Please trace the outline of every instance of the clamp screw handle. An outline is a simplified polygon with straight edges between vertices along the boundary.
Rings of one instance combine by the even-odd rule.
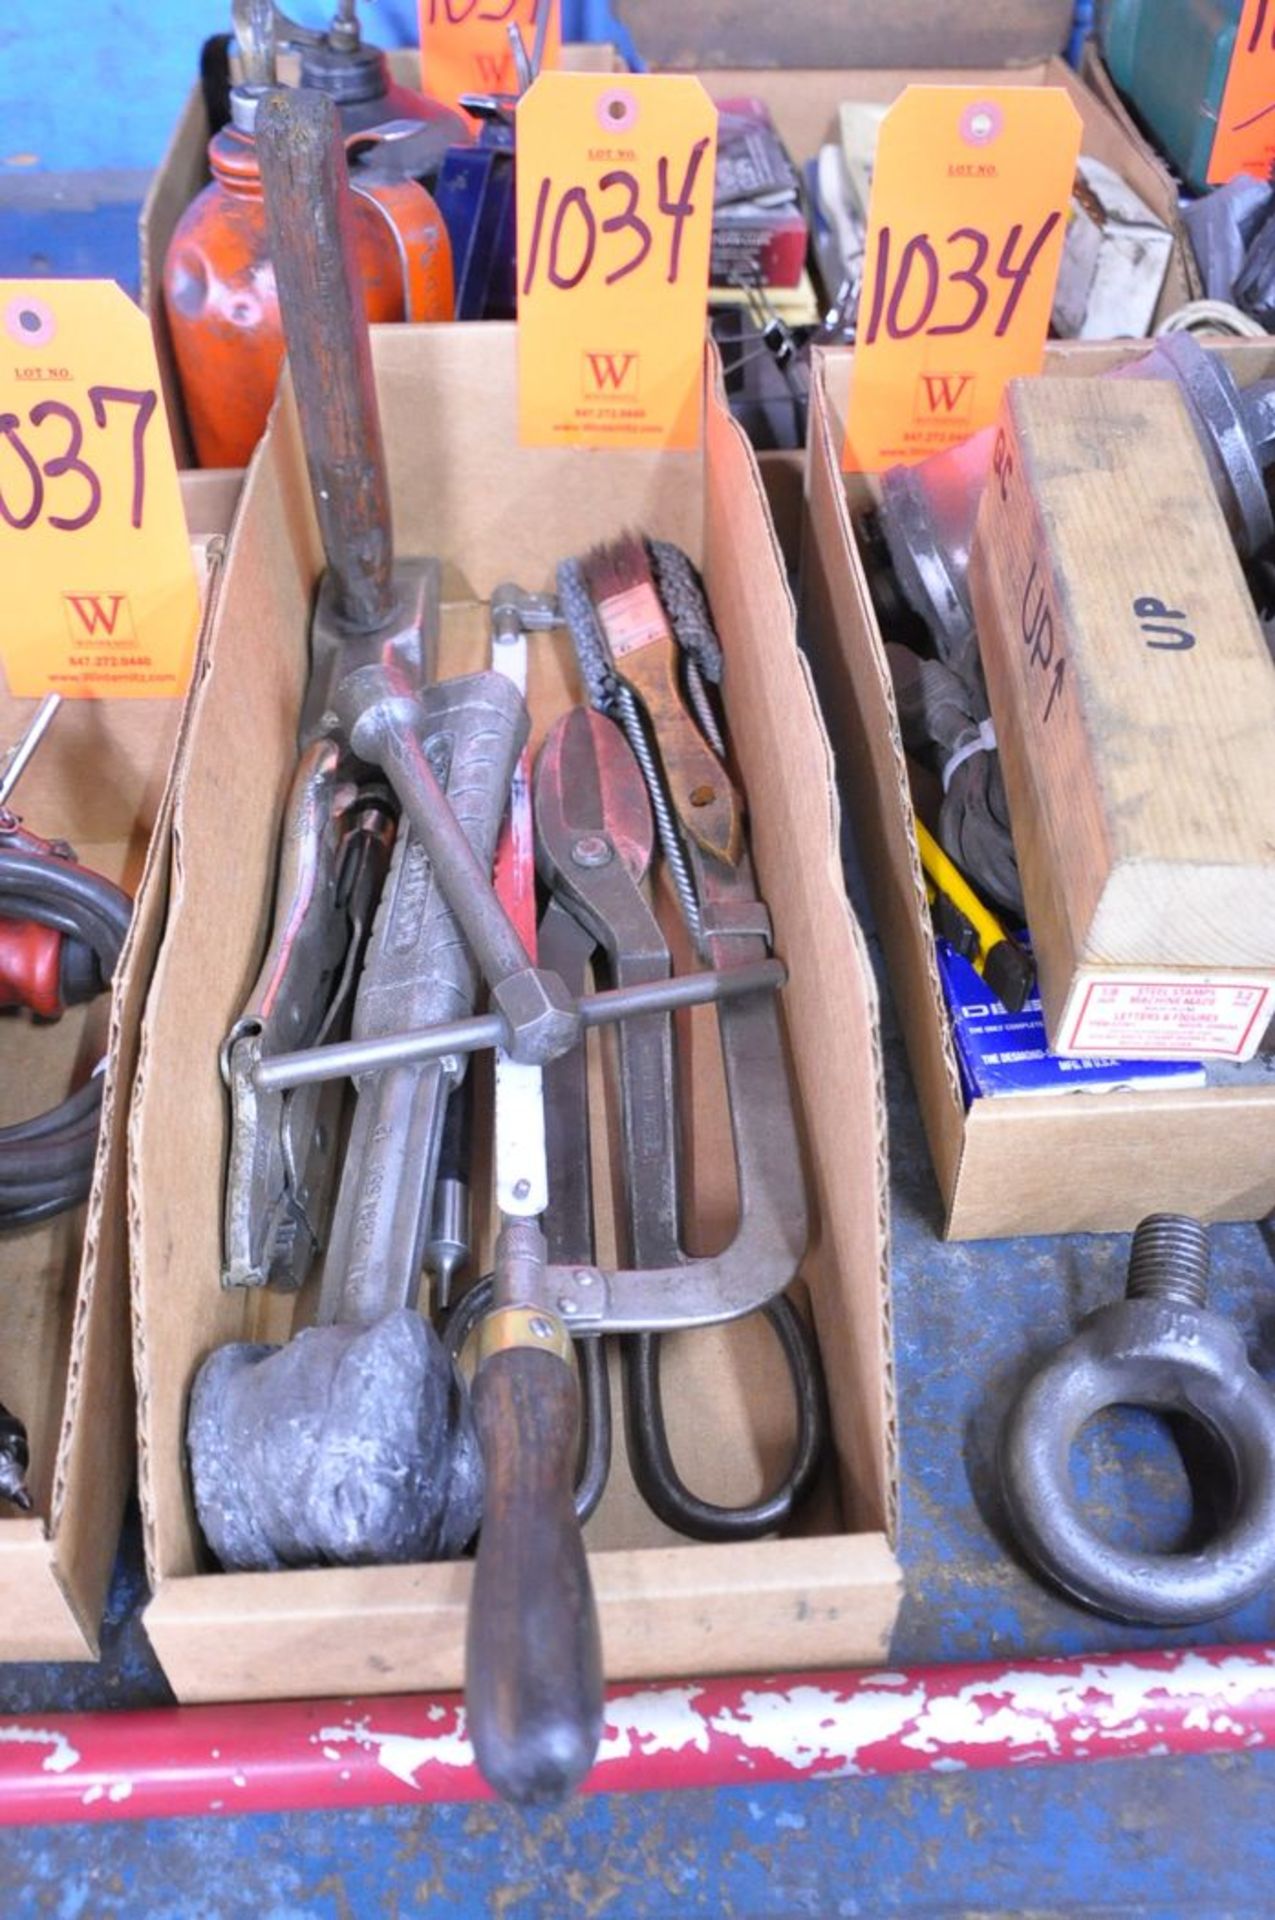
[[[1147,1216],[1138,1226],[1133,1237],[1126,1284],[1127,1299],[1152,1299],[1201,1309],[1206,1303],[1210,1263],[1210,1247],[1207,1233],[1201,1222],[1184,1215],[1163,1213]]]

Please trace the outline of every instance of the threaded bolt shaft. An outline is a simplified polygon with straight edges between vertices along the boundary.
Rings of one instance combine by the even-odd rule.
[[[1126,1286],[1126,1297],[1151,1299],[1202,1308],[1206,1301],[1210,1261],[1210,1247],[1207,1231],[1199,1221],[1187,1216],[1166,1213],[1150,1215],[1138,1225],[1133,1237]]]

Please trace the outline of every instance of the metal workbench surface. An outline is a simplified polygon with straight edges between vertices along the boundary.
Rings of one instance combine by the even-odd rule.
[[[1252,1755],[826,1782],[588,1799],[536,1820],[487,1804],[10,1830],[0,1835],[0,1910],[7,1915],[249,1916],[262,1920],[412,1913],[633,1916],[936,1913],[1267,1914],[1275,1849],[1275,1752]],[[1275,1638],[1275,1594],[1225,1621],[1175,1637],[1118,1628],[1084,1614],[1038,1587],[1005,1549],[989,1465],[998,1419],[1029,1360],[1060,1342],[1087,1308],[1120,1295],[1127,1241],[1087,1237],[946,1246],[938,1241],[939,1203],[888,995],[883,1002],[893,1171],[894,1303],[902,1478],[900,1550],[907,1590],[891,1653],[898,1664]],[[0,1667],[0,1713],[152,1705],[169,1697],[137,1620],[144,1589],[134,1516],[112,1589],[100,1667]],[[1099,1422],[1084,1450],[1081,1489],[1116,1522],[1162,1542],[1189,1511],[1181,1471],[1158,1422],[1130,1415]],[[33,195],[0,212],[0,271],[105,272],[135,278],[127,195],[109,186],[56,216]],[[1259,1369],[1275,1370],[1270,1230],[1237,1226],[1214,1232],[1214,1301],[1241,1326]]]
[[[876,1915],[887,1913],[1253,1915],[1269,1913],[1268,1870],[1275,1866],[1275,1752],[1249,1755],[799,1784],[585,1799],[556,1814],[530,1819],[493,1805],[404,1807],[6,1832],[0,1839],[0,1910],[17,1915],[314,1916],[496,1913],[515,1916]],[[1115,1627],[1047,1595],[1001,1548],[987,1464],[996,1417],[1028,1357],[1059,1341],[1079,1313],[1120,1291],[1125,1241],[1090,1237],[945,1246],[935,1238],[938,1201],[889,1005],[886,1032],[894,1175],[894,1287],[902,1472],[900,1547],[907,1592],[891,1651],[898,1664],[1275,1637],[1275,1595],[1222,1622],[1175,1637]],[[0,1668],[0,1712],[158,1704],[169,1697],[136,1617],[144,1592],[135,1518],[112,1586],[102,1666]],[[1085,1454],[1088,1495],[1114,1517],[1162,1539],[1186,1514],[1184,1487],[1174,1454],[1154,1422],[1130,1416],[1120,1432],[1121,1468],[1110,1428],[1100,1428]],[[1271,1253],[1257,1227],[1215,1232],[1215,1299],[1242,1324],[1260,1366],[1272,1366]]]

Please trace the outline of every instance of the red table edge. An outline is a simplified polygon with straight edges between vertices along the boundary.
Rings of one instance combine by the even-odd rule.
[[[1141,1757],[1247,1751],[1275,1743],[1275,1646],[1237,1645],[989,1663],[614,1686],[608,1692],[606,1729],[587,1791],[622,1793]],[[357,1699],[249,1703],[0,1718],[0,1826],[474,1800],[491,1797],[476,1770],[458,1695],[406,1695]]]

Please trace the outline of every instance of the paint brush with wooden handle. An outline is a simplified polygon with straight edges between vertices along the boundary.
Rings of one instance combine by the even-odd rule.
[[[609,667],[640,703],[650,722],[673,804],[683,829],[704,851],[734,867],[742,849],[742,812],[739,799],[721,762],[704,739],[686,705],[679,682],[679,647],[655,584],[645,543],[637,536],[629,535],[595,549],[582,560],[582,571],[610,656]]]

